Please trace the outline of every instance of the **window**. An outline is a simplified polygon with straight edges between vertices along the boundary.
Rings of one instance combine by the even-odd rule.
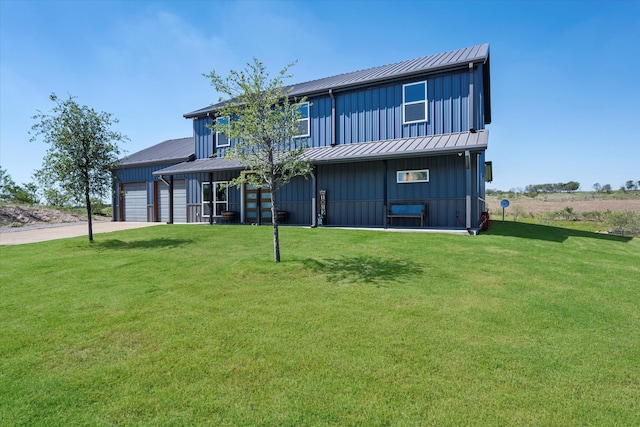
[[[420,183],[429,182],[429,169],[425,169],[421,170],[397,171],[397,183]]]
[[[301,137],[308,137],[310,134],[310,127],[309,108],[309,104],[310,103],[306,102],[301,104],[299,108],[300,116],[297,123],[298,131],[296,137],[300,138]]]
[[[225,147],[226,147],[230,146],[230,142],[228,136],[222,132],[218,131],[216,131],[216,148]],[[217,117],[216,120],[217,124],[221,124],[224,125],[228,124],[228,120],[227,118]]]
[[[213,206],[214,216],[221,216],[223,211],[228,210],[228,182],[213,182]],[[203,217],[210,217],[210,199],[211,195],[210,192],[211,187],[210,183],[206,182],[202,184],[202,207]]]
[[[426,82],[421,82],[403,85],[403,124],[422,122],[427,121],[427,86]]]

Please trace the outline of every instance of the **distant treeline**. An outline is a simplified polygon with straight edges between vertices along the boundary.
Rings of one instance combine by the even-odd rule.
[[[578,191],[581,184],[575,181],[570,181],[566,183],[542,184],[537,184],[527,185],[523,190],[521,187],[509,190],[508,193],[519,194],[525,194],[529,196],[534,196],[540,194],[544,194],[564,192],[570,193],[571,192]],[[624,185],[621,185],[618,191],[623,192],[640,190],[640,180],[627,180]],[[592,186],[595,192],[610,193],[614,191],[610,184],[603,184],[596,183]],[[494,189],[487,189],[486,193],[490,195],[493,194],[505,193],[505,191]]]
[[[574,181],[570,181],[566,183],[540,184],[534,184],[526,186],[524,192],[528,194],[553,193],[562,192],[570,192],[577,191],[580,187],[580,183]]]

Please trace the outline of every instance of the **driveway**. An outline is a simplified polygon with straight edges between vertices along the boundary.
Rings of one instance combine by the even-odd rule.
[[[88,235],[87,222],[77,222],[79,223],[49,225],[42,228],[32,228],[29,226],[25,226],[26,230],[16,229],[0,229],[0,246],[23,244]],[[160,225],[165,223],[157,222],[123,222],[101,221],[93,221],[93,234],[97,234],[130,229]]]

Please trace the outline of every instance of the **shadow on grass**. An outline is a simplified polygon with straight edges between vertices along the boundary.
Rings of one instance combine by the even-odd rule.
[[[423,273],[423,268],[416,264],[410,261],[367,256],[358,256],[354,257],[345,257],[322,260],[323,261],[309,258],[302,260],[303,265],[312,271],[325,274],[328,282],[334,282],[365,283],[380,286],[391,283],[400,283]]]
[[[146,249],[170,248],[174,248],[186,245],[192,243],[192,240],[188,239],[156,238],[151,239],[130,241],[124,241],[116,239],[112,239],[101,241],[94,241],[93,245],[99,249],[112,250]]]
[[[590,238],[618,242],[626,243],[632,240],[632,237],[576,230],[574,229],[545,225],[524,223],[507,221],[508,222],[497,222],[496,220],[486,234],[491,235],[499,235],[542,240],[554,242],[563,242],[570,237]]]

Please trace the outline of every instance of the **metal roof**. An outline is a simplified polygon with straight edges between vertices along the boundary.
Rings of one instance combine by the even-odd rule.
[[[153,175],[170,175],[187,174],[229,170],[241,170],[245,168],[238,160],[229,160],[225,158],[208,158],[206,159],[199,159],[192,161],[188,161],[181,163],[153,172]]]
[[[387,159],[453,153],[468,150],[474,151],[487,149],[488,140],[488,130],[480,130],[476,132],[467,132],[397,139],[391,140],[310,148],[304,153],[314,164]],[[239,161],[222,158],[209,158],[181,163],[155,172],[154,175],[171,175],[245,169]]]
[[[351,161],[359,161],[407,157],[413,157],[423,155],[443,154],[468,150],[486,150],[488,142],[488,130],[480,130],[476,132],[455,133],[427,136],[406,138],[373,142],[348,144],[324,147],[311,148],[304,154],[315,163],[331,163]]]
[[[191,159],[195,154],[195,137],[171,139],[157,144],[122,158],[119,162],[118,168],[137,167],[144,165],[173,162],[182,162]]]
[[[413,76],[466,66],[470,63],[486,63],[489,59],[489,43],[483,44],[405,61],[393,64],[381,66],[297,84],[291,86],[291,96],[308,96],[318,93],[325,92],[331,89],[335,91],[348,89],[360,86],[364,86],[376,83],[401,79]],[[221,103],[184,114],[184,118],[191,118],[200,117],[214,111],[216,107]]]

